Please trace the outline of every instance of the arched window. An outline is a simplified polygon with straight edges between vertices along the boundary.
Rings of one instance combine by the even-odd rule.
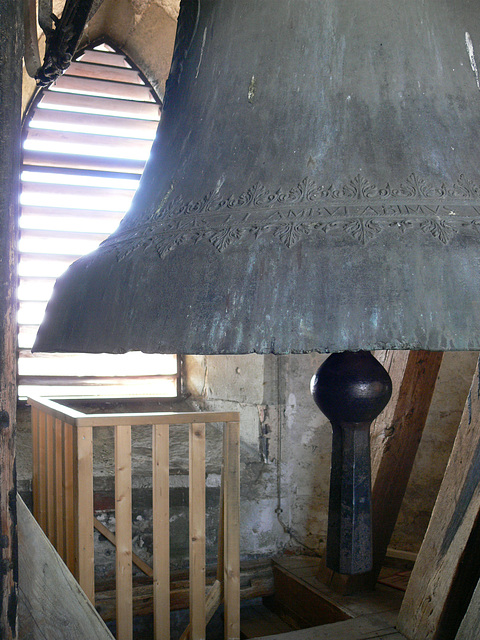
[[[54,85],[39,92],[28,111],[24,124],[23,162],[21,175],[18,301],[19,397],[31,394],[64,395],[146,395],[177,396],[179,369],[177,356],[128,353],[123,355],[91,354],[32,354],[30,350],[56,278],[78,257],[93,250],[115,229],[129,207],[151,148],[160,116],[161,104],[149,83],[124,54],[105,43],[85,50]]]

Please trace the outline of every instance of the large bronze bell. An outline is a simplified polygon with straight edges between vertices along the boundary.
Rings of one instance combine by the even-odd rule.
[[[118,230],[97,251],[78,260],[57,283],[35,346],[35,350],[108,352],[257,353],[335,352],[391,348],[440,350],[480,348],[480,83],[475,50],[480,51],[480,13],[470,0],[261,0],[182,0],[174,57],[158,136],[132,207]]]
[[[469,0],[405,0],[400,3],[388,0],[183,0],[173,64],[157,139],[137,196],[120,229],[94,253],[80,259],[58,282],[35,348],[39,350],[180,352],[185,353],[281,353],[381,348],[480,349],[480,93],[474,46],[480,51],[480,14]]]

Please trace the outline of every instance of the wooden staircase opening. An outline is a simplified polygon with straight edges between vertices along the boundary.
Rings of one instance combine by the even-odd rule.
[[[44,531],[77,580],[91,602],[95,604],[94,529],[98,528],[116,547],[116,608],[117,640],[133,640],[133,595],[132,566],[135,562],[153,581],[154,640],[170,640],[169,462],[169,432],[179,425],[189,425],[189,601],[190,621],[182,639],[200,640],[204,638],[206,624],[223,601],[226,640],[239,638],[240,577],[239,558],[240,417],[238,412],[207,412],[101,413],[86,414],[68,407],[66,399],[28,398],[32,409],[33,453],[33,493],[34,515]],[[134,555],[132,549],[132,452],[131,447],[132,427],[151,425],[152,433],[153,536],[153,567],[146,566]],[[223,423],[223,451],[218,544],[219,548],[215,579],[206,594],[205,514],[205,447],[206,425]],[[115,434],[115,510],[116,530],[114,534],[94,519],[93,470],[93,430],[114,426]]]

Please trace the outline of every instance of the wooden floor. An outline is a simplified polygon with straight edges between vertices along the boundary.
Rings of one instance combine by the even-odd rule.
[[[275,633],[267,635],[258,635],[255,637],[284,640],[406,640],[394,627],[404,594],[402,588],[395,588],[380,583],[374,592],[349,596],[338,595],[318,580],[320,559],[305,557],[284,557],[274,560],[274,571],[283,578],[290,589],[293,583],[287,581],[294,580],[298,588],[304,588],[325,602],[328,610],[338,609],[339,615],[348,619],[296,630],[285,633]]]

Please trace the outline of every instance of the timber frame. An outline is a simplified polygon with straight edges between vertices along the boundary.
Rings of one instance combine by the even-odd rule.
[[[20,153],[22,62],[23,47],[22,38],[22,2],[15,0],[3,0],[0,4],[0,146],[2,151],[0,155],[0,383],[0,609],[0,637],[4,640],[14,640],[17,636],[17,610],[18,574],[16,515],[15,439],[16,404],[16,313],[15,296],[16,278],[15,255]]]

